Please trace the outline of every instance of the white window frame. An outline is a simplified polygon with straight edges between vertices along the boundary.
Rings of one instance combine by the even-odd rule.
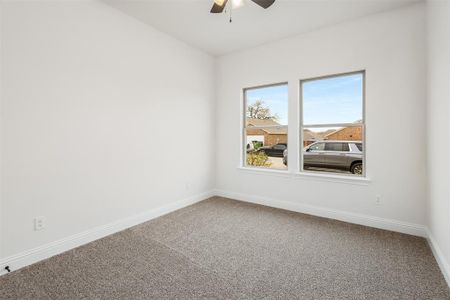
[[[288,173],[288,168],[284,169],[273,169],[269,167],[247,166],[246,161],[247,157],[247,136],[246,132],[247,128],[247,91],[255,89],[272,87],[277,86],[286,86],[289,90],[289,83],[286,81],[276,83],[261,85],[243,88],[242,93],[243,100],[242,103],[242,109],[241,114],[242,118],[241,120],[242,124],[241,129],[241,159],[240,168],[245,169],[271,172],[284,174]],[[289,136],[289,116],[287,125],[256,126],[252,126],[251,129],[266,128],[275,128],[286,127],[287,136]],[[289,112],[289,92],[288,94],[287,112]],[[289,143],[288,146],[289,149]]]
[[[300,80],[299,101],[299,143],[297,143],[299,148],[297,153],[299,154],[299,174],[306,175],[332,176],[335,177],[346,177],[362,179],[367,179],[367,146],[366,139],[367,141],[366,118],[366,70],[356,71],[336,74],[304,79]],[[352,174],[345,174],[329,172],[312,171],[304,169],[303,145],[304,137],[304,128],[328,128],[330,127],[362,127],[363,139],[362,138],[363,148],[363,173],[361,176]],[[346,123],[324,124],[309,124],[305,126],[303,122],[304,117],[303,88],[304,83],[325,79],[340,77],[345,76],[353,75],[357,74],[362,74],[362,123]]]

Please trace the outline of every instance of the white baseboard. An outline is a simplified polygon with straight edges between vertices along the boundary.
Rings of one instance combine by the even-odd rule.
[[[143,213],[101,226],[40,246],[0,260],[0,276],[5,274],[4,266],[9,266],[12,271],[16,270],[72,249],[139,224],[201,201],[213,196],[219,196],[262,205],[333,219],[339,220],[351,223],[419,236],[427,238],[433,253],[442,271],[447,282],[450,287],[450,267],[434,238],[425,226],[376,217],[309,205],[272,199],[265,197],[232,192],[221,190],[213,190],[178,201],[169,204]]]
[[[450,287],[450,266],[433,236],[429,231],[426,226],[382,218],[348,212],[320,207],[272,199],[265,197],[251,195],[220,190],[215,190],[214,195],[234,199],[246,202],[268,206],[311,215],[333,219],[361,225],[397,232],[423,237],[427,239],[433,254],[449,287]]]
[[[440,268],[449,287],[450,287],[450,265],[439,246],[434,237],[430,231],[427,231],[428,235],[427,239],[434,256]]]
[[[243,201],[297,212],[322,217],[333,219],[366,226],[402,233],[423,237],[427,237],[426,226],[377,217],[338,210],[337,210],[316,206],[273,199],[265,197],[232,192],[221,190],[214,190],[215,195]]]
[[[6,273],[5,267],[9,265],[11,272],[61,253],[104,237],[118,232],[182,208],[214,196],[212,190],[204,193],[171,203],[140,214],[116,221],[102,226],[96,227],[80,233],[46,244],[5,258],[0,261],[0,276]]]

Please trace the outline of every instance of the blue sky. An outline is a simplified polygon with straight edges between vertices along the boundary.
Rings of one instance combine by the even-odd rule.
[[[355,74],[351,75],[330,78],[305,82],[303,85],[303,121],[304,125],[321,124],[352,123],[362,119],[362,112],[363,78],[362,74]]]
[[[277,122],[283,125],[287,125],[288,119],[288,88],[287,84],[285,85],[280,85],[262,88],[247,90],[247,105],[252,105],[258,100],[262,100],[267,108],[268,106],[272,114],[276,114],[279,118]]]
[[[305,125],[320,124],[351,123],[362,119],[362,98],[363,78],[362,74],[354,74],[350,75],[330,78],[305,82],[303,85],[303,116]],[[251,105],[258,100],[262,100],[270,109],[272,114],[277,114],[279,117],[278,122],[283,125],[287,125],[288,113],[288,85],[278,85],[269,87],[247,90],[247,105]]]

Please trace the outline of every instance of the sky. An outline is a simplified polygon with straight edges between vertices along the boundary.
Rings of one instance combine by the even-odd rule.
[[[319,80],[309,81],[303,83],[303,125],[333,124],[340,123],[352,123],[363,119],[362,113],[363,93],[363,74],[353,74],[344,76],[323,79]]]
[[[342,123],[352,123],[362,119],[363,74],[352,74],[343,76],[303,82],[303,125],[316,125]],[[251,105],[258,100],[262,100],[266,106],[270,108],[272,114],[279,115],[278,124],[287,125],[288,111],[288,86],[285,84],[274,86],[247,90],[247,105]]]
[[[279,85],[261,88],[258,88],[247,90],[246,94],[247,98],[247,105],[252,105],[258,100],[262,100],[265,106],[270,108],[271,114],[275,114],[279,117],[277,122],[283,125],[288,125],[288,88],[287,84],[282,84],[284,85]]]

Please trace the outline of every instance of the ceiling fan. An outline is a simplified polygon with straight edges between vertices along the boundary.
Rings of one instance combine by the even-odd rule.
[[[214,3],[212,8],[210,12],[213,13],[222,13],[224,10],[227,4],[228,0],[214,0]],[[265,9],[266,9],[272,5],[275,1],[276,0],[250,0]]]

